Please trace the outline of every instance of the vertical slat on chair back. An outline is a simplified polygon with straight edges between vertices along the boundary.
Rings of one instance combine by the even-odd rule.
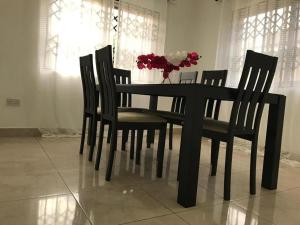
[[[86,56],[80,57],[80,66],[82,85],[83,89],[84,105],[84,111],[87,113],[95,113],[98,106],[98,98],[96,90],[96,86],[93,67],[93,57],[91,54]]]
[[[126,70],[115,68],[114,67],[113,72],[115,78],[116,84],[131,84],[131,72],[130,70]],[[131,107],[132,105],[132,95],[129,93],[117,93],[117,106],[120,107]]]
[[[110,120],[116,120],[117,118],[117,110],[116,99],[117,101],[116,93],[116,89],[115,80],[113,74],[112,53],[112,49],[110,45],[109,45],[101,49],[97,50],[96,51],[96,62],[97,74],[100,87],[101,101],[101,111],[103,118]]]
[[[239,129],[254,130],[258,130],[265,102],[266,95],[269,91],[273,80],[276,68],[278,58],[266,55],[249,50],[248,49],[246,56],[245,62],[241,78],[238,86],[239,92],[236,100],[233,105],[230,121],[230,128]]]
[[[180,76],[179,83],[182,84],[190,84],[195,83],[197,82],[198,72],[199,71],[194,71],[196,72],[181,72],[179,76]],[[183,114],[185,109],[185,98],[181,97],[174,97],[173,99],[171,108],[171,112],[174,112]]]
[[[214,70],[210,71],[203,71],[201,80],[201,84],[209,85],[214,86],[224,87],[226,83],[227,75],[227,70]],[[205,116],[217,120],[219,116],[220,107],[221,103],[221,100],[218,100],[208,99],[206,103],[206,107]]]

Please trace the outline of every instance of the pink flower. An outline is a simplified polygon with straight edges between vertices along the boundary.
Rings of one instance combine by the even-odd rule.
[[[144,69],[145,67],[145,65],[143,63],[139,62],[137,64],[138,69]]]
[[[192,60],[198,60],[199,58],[199,56],[197,52],[190,52],[192,53],[188,53],[188,58]]]
[[[178,66],[174,66],[174,70],[179,71],[180,69],[180,67]]]
[[[150,54],[147,55],[147,56],[149,60],[154,60],[152,59],[156,56],[152,53]]]
[[[191,65],[190,61],[186,60],[183,60],[182,62],[185,67],[190,67]]]
[[[153,64],[149,63],[148,62],[147,67],[150,71],[152,69],[152,65]]]
[[[191,60],[190,63],[194,65],[197,65],[197,61],[195,60]]]
[[[141,55],[138,57],[138,61],[144,63],[145,65],[148,61],[148,57],[145,55]]]
[[[184,67],[185,65],[184,66],[184,61],[180,61],[182,62],[179,64],[179,67]]]
[[[190,67],[193,65],[197,65],[197,61],[200,58],[197,52],[191,52],[189,53],[188,53],[186,58],[181,61],[178,65],[175,65],[168,61],[165,56],[159,56],[152,53],[151,54],[143,55],[138,56],[137,61],[137,67],[140,69],[144,69],[146,68],[150,70],[154,68],[155,69],[160,69],[162,70],[164,79],[167,79],[172,71],[174,70],[179,71],[181,67]]]

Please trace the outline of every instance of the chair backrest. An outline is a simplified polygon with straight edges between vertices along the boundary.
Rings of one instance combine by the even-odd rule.
[[[192,72],[180,72],[179,78],[180,76],[179,83],[183,83],[188,84],[188,83],[192,84],[190,83],[195,83],[197,82],[198,72],[199,71],[196,71]]]
[[[94,75],[93,62],[93,57],[91,54],[86,56],[80,57],[80,66],[82,85],[83,90],[84,106],[84,111],[85,113],[89,113],[91,114],[96,112],[98,106],[99,96],[97,95],[95,79]]]
[[[274,76],[277,64],[278,58],[266,55],[249,50],[248,49],[246,56],[244,66],[238,88],[239,91],[236,99],[233,104],[230,120],[230,130],[237,130],[258,131],[263,110],[265,103],[266,94],[269,92]]]
[[[201,80],[201,84],[209,85],[213,86],[224,87],[226,83],[227,75],[228,70],[213,70],[209,71],[203,71]],[[221,100],[208,99],[206,103],[205,112],[205,117],[213,118],[213,119],[217,120],[219,116],[220,106],[221,104]]]
[[[131,72],[130,70],[126,70],[115,68],[114,67],[113,72],[115,79],[116,84],[131,84]],[[120,107],[131,107],[132,105],[132,95],[129,93],[117,93],[117,106]]]
[[[189,84],[196,83],[198,75],[198,71],[194,71],[196,72],[180,72],[179,77],[180,78],[179,81],[180,84]],[[182,97],[174,97],[172,102],[171,111],[172,112],[180,113],[183,114],[185,109],[185,99]]]
[[[112,53],[112,49],[111,45],[109,45],[101,49],[97,50],[96,50],[95,54],[96,60],[97,75],[100,87],[101,103],[101,114],[103,118],[108,120],[115,121],[116,121],[117,117],[117,104],[116,87],[115,80],[113,74]]]

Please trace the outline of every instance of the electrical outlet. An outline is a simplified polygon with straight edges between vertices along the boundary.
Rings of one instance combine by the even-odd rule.
[[[17,107],[19,107],[21,103],[20,99],[7,98],[6,101],[6,106]]]

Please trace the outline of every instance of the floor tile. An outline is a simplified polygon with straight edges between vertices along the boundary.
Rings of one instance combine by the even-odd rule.
[[[246,172],[232,173],[231,180],[231,198],[232,200],[237,199],[250,197],[249,177],[250,175],[248,171]],[[222,173],[218,173],[217,176],[211,177],[213,176],[206,175],[199,177],[198,182],[200,187],[206,188],[222,196],[223,196],[224,188],[224,176]],[[261,177],[257,176],[256,181],[256,195],[270,194],[274,193],[274,191],[268,190],[261,187]]]
[[[7,202],[0,202],[0,218],[1,224],[10,225],[89,225],[91,224],[78,204],[72,195],[61,195],[59,196],[55,196],[32,199],[22,200]]]
[[[154,198],[166,207],[174,212],[178,212],[188,210],[177,203],[178,185],[178,181],[171,181],[159,180],[161,181],[157,181],[150,183],[142,185],[143,190],[145,190],[148,194]],[[218,203],[223,202],[223,198],[222,197],[217,195],[213,192],[209,190],[205,189],[201,187],[198,187],[197,196],[197,203],[196,207],[200,207],[212,205]]]
[[[172,213],[144,192],[137,187],[134,186],[130,187],[124,187],[124,188],[113,186],[105,186],[91,191],[83,191],[76,194],[75,195],[81,205],[86,213],[94,224],[104,225],[108,224],[111,225],[125,223],[143,219],[146,219],[169,214]]]
[[[21,149],[25,152],[24,150],[40,150],[40,146],[36,139],[32,137],[0,137],[0,152],[7,149],[12,150],[19,150]]]
[[[300,209],[300,188],[290,190],[286,191],[278,192],[276,194],[261,196],[254,197],[236,201],[237,204],[249,210],[254,212],[264,218],[276,224],[281,225],[281,224],[288,225],[296,225],[300,224],[299,207]]]
[[[105,176],[109,150],[110,145],[104,142],[100,168],[99,172],[94,170],[95,154],[92,162],[87,161],[89,146],[85,146],[83,155],[79,154],[80,138],[0,138],[0,224],[43,224],[80,224],[85,225],[90,224],[86,216],[95,224],[154,224],[170,224],[179,225],[192,224],[261,225],[282,224],[289,225],[300,224],[298,213],[300,206],[300,168],[294,168],[285,164],[280,164],[278,187],[276,191],[266,190],[260,187],[263,157],[259,156],[257,162],[257,193],[255,197],[249,195],[249,168],[250,156],[248,152],[235,150],[233,157],[232,182],[232,202],[223,202],[223,190],[225,146],[221,145],[219,160],[218,172],[216,177],[210,177],[210,143],[207,139],[202,140],[201,160],[199,170],[197,203],[196,207],[186,209],[177,204],[177,171],[179,156],[180,136],[174,135],[173,150],[169,151],[167,142],[165,151],[163,177],[156,178],[157,150],[157,138],[151,148],[146,148],[144,139],[140,165],[136,165],[129,157],[130,141],[126,147],[126,151],[121,151],[121,138],[118,139],[118,147],[115,157],[111,182],[105,182]],[[70,191],[74,194],[75,198],[70,195]]]
[[[221,204],[217,204],[212,207],[206,207],[195,209],[177,214],[190,225],[197,225],[201,224],[210,225],[250,225],[272,225],[272,224],[258,216],[232,203],[225,203]]]
[[[187,225],[187,223],[185,222],[179,217],[173,214],[174,215],[170,215],[158,217],[146,220],[139,221],[131,223],[127,223],[127,225]]]
[[[28,175],[15,175],[11,176],[11,175],[0,176],[0,201],[4,201],[22,199],[33,197],[37,197],[41,196],[59,194],[70,193],[60,177],[56,172],[51,173],[44,173]]]

